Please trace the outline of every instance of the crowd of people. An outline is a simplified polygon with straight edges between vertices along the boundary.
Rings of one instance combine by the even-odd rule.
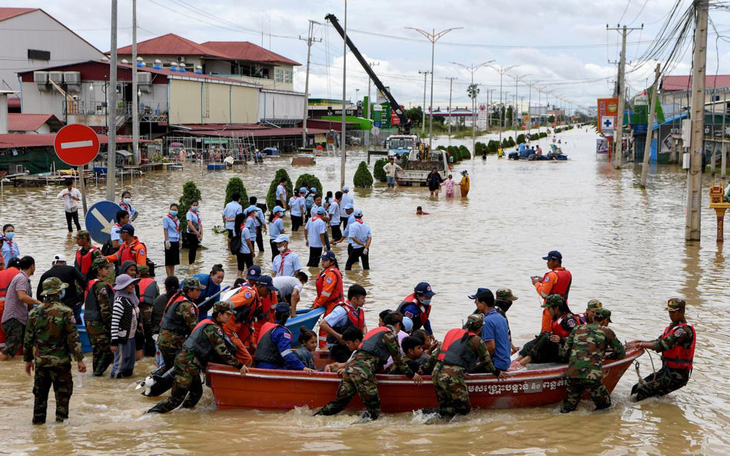
[[[491,373],[499,379],[532,363],[567,362],[568,388],[561,412],[572,412],[587,391],[599,410],[611,405],[610,395],[603,385],[603,358],[624,358],[626,348],[648,348],[662,353],[663,367],[633,387],[636,400],[666,394],[685,385],[691,374],[696,335],[684,318],[685,301],[673,297],[666,306],[672,322],[657,340],[620,343],[610,327],[611,313],[599,300],[590,300],[584,314],[573,314],[567,302],[573,276],[562,264],[561,252],[551,250],[545,258],[549,273],[531,279],[544,306],[540,334],[520,348],[513,341],[506,313],[517,299],[509,288],[479,288],[469,297],[476,306],[463,327],[450,329],[441,343],[435,339],[431,325],[432,298],[436,295],[427,281],[417,284],[395,309],[380,312],[377,326],[368,330],[365,316],[366,288],[355,283],[346,288],[333,246],[348,240],[346,270],[359,263],[368,270],[372,233],[346,187],[324,197],[314,188],[303,187],[290,197],[282,180],[275,191],[277,204],[266,219],[254,196],[244,210],[237,193],[222,211],[222,220],[228,232],[228,247],[237,260],[237,277],[225,301],[220,298],[226,271],[221,264],[214,265],[209,273],[192,274],[181,280],[176,275],[183,235],[188,238],[189,265],[195,264],[195,251],[205,229],[194,200],[181,225],[175,202],[162,220],[165,249],[165,290],[159,290],[145,244],[136,236],[132,221],[138,216],[129,192],[124,192],[109,241],[100,248],[92,245],[89,231],[77,230],[73,266],[60,252],[40,278],[34,299],[30,280],[37,270],[33,256],[21,256],[12,224],[3,225],[0,306],[4,344],[0,358],[7,361],[22,353],[28,375],[35,371],[33,424],[45,423],[48,392],[52,385],[57,397],[56,420],[66,420],[73,387],[70,364],[75,361],[80,372],[86,372],[76,323],[84,322],[92,349],[92,374],[115,379],[134,376],[135,362],[146,356],[156,357],[157,368],[150,378],[173,389],[170,396],[148,411],[161,414],[180,407],[194,407],[203,395],[200,374],[211,361],[233,365],[245,376],[251,367],[297,370],[311,373],[318,369],[339,374],[343,378],[336,397],[316,414],[331,415],[343,410],[356,393],[366,408],[362,420],[377,419],[381,410],[375,374],[381,372],[404,375],[420,385],[423,375],[431,375],[440,406],[434,416],[447,418],[471,411],[465,379],[469,373]],[[316,296],[309,308],[325,310],[317,333],[302,327],[296,337],[285,324],[302,304],[301,291],[309,278],[291,247],[287,229],[297,231],[303,228],[309,253],[307,267],[320,267],[316,280]],[[253,261],[256,248],[262,261],[270,261],[263,239],[268,234],[272,266],[263,269]],[[72,187],[58,196],[75,201]],[[317,350],[325,350],[326,367],[314,362],[323,358]],[[67,218],[72,231],[74,216]],[[288,211],[292,222],[284,223]]]

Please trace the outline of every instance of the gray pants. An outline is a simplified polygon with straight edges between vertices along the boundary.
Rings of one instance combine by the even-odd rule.
[[[132,376],[135,363],[136,353],[136,345],[134,337],[131,337],[126,343],[117,345],[117,349],[114,353],[114,360],[111,372],[111,378],[119,378]]]

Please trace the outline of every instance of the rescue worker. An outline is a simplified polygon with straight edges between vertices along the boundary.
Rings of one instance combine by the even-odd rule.
[[[204,287],[196,277],[188,277],[183,281],[181,290],[171,297],[165,309],[160,327],[160,333],[157,341],[159,349],[163,358],[164,367],[157,373],[161,374],[174,367],[175,357],[187,338],[198,323],[198,310],[194,302],[199,296]]]
[[[578,319],[572,313],[561,295],[553,294],[548,296],[545,303],[542,307],[548,310],[552,320],[549,332],[543,332],[532,340],[524,345],[520,351],[517,360],[521,365],[525,366],[531,362],[541,363],[560,362],[565,359],[559,355],[559,348],[562,343],[579,324]]]
[[[338,266],[335,254],[331,250],[327,250],[321,257],[321,264],[323,269],[316,281],[316,289],[317,295],[313,303],[311,308],[325,307],[324,317],[328,316],[336,306],[344,302],[343,287],[343,283],[341,273]],[[319,338],[319,347],[324,349],[327,345],[327,333],[320,327]]]
[[[285,210],[284,207],[276,206],[272,211],[272,215],[269,222],[269,242],[271,251],[272,263],[279,254],[277,239],[280,235],[284,235],[285,231],[283,220]]]
[[[77,362],[78,371],[82,373],[86,372],[80,340],[72,311],[59,300],[69,285],[54,277],[45,280],[42,285],[43,303],[30,312],[23,345],[23,358],[25,362],[25,371],[29,377],[35,368],[35,373],[33,393],[35,397],[32,424],[45,424],[49,389],[53,385],[56,402],[56,422],[62,422],[68,419],[70,398],[73,392],[73,379],[71,371],[71,358]]]
[[[307,265],[309,267],[317,267],[317,260],[322,254],[323,248],[327,242],[325,238],[327,225],[323,218],[326,210],[322,207],[318,207],[311,218],[306,222],[305,229],[305,242],[307,247],[309,247],[309,257]]]
[[[120,237],[123,242],[117,252],[106,257],[109,262],[121,264],[129,260],[134,261],[135,264],[140,265],[146,264],[147,260],[147,249],[144,243],[140,242],[138,238],[134,235],[135,231],[134,227],[129,224],[124,224],[120,230]]]
[[[112,303],[114,299],[114,291],[112,286],[103,279],[109,277],[112,265],[103,257],[98,257],[94,261],[88,275],[88,282],[84,297],[84,321],[91,346],[93,350],[92,367],[94,376],[102,376],[113,360],[114,356],[111,350],[111,335]]]
[[[144,336],[144,356],[155,356],[156,351],[152,328],[152,313],[155,299],[160,295],[159,287],[155,279],[149,276],[149,269],[147,265],[140,265],[137,267],[140,280],[138,284],[140,304],[139,305],[140,314],[142,321]]]
[[[171,396],[148,410],[148,413],[166,413],[172,411],[182,404],[184,408],[191,408],[198,404],[203,392],[199,373],[204,371],[209,362],[220,362],[228,364],[240,370],[242,377],[248,372],[248,368],[235,357],[235,345],[222,329],[225,324],[232,318],[233,309],[229,300],[215,303],[211,319],[205,319],[197,324],[175,359],[175,373]]]
[[[588,301],[585,313],[580,313],[576,315],[578,318],[581,324],[587,324],[593,323],[593,317],[596,309],[601,309],[602,305],[601,301],[596,299],[591,299],[593,300]]]
[[[258,368],[269,369],[302,370],[310,374],[316,370],[304,366],[300,359],[295,354],[292,345],[293,336],[291,332],[285,325],[290,315],[290,308],[287,303],[281,302],[275,306],[275,315],[273,323],[268,322],[263,325],[254,357],[254,366]]]
[[[302,268],[299,257],[289,247],[289,237],[285,234],[280,234],[273,242],[276,244],[278,253],[273,260],[271,269],[273,277],[289,276],[294,277],[302,271]]]
[[[76,243],[80,248],[76,252],[74,265],[82,274],[86,275],[91,268],[94,260],[101,255],[101,251],[96,247],[91,244],[90,233],[86,230],[79,230],[75,236]]]
[[[467,319],[465,329],[455,328],[448,331],[445,337],[433,371],[432,378],[439,404],[438,415],[443,418],[452,417],[458,414],[465,415],[469,413],[471,409],[470,399],[465,381],[466,372],[475,368],[480,361],[486,372],[490,372],[500,379],[505,378],[505,374],[493,365],[486,346],[479,334],[483,325],[484,317],[480,314],[471,314]]]
[[[260,268],[255,265],[249,268],[246,278],[249,282],[241,286],[238,292],[229,298],[234,305],[234,318],[231,318],[225,326],[226,329],[237,334],[246,347],[255,347],[257,341],[254,337],[254,322],[263,317],[262,301],[262,296],[270,296],[273,287],[265,278],[270,276],[262,276]],[[263,278],[261,284],[256,283]]]
[[[225,277],[225,272],[222,264],[214,264],[208,274],[202,273],[196,274],[191,277],[197,278],[203,287],[201,293],[194,301],[198,308],[199,321],[201,321],[207,317],[208,312],[212,307],[215,300],[211,299],[221,291],[221,284]]]
[[[423,327],[427,331],[429,335],[433,334],[430,323],[431,299],[436,293],[432,291],[431,286],[426,282],[421,282],[414,288],[414,292],[408,296],[402,301],[397,310],[407,317],[413,320],[413,332]]]
[[[518,299],[509,288],[501,288],[496,291],[495,307],[497,312],[504,317],[507,322],[511,348],[511,354],[515,353],[520,349],[512,343],[511,330],[509,327],[509,321],[506,314],[514,302]]]
[[[582,397],[587,392],[596,406],[596,410],[608,408],[611,404],[610,394],[603,384],[603,375],[602,358],[607,354],[609,359],[622,359],[625,355],[625,350],[613,331],[608,328],[611,313],[609,309],[598,308],[593,312],[592,322],[580,325],[572,332],[560,348],[560,356],[569,356],[569,365],[567,373],[568,381],[566,394],[560,413],[568,413],[575,410]]]
[[[559,251],[552,250],[542,259],[547,261],[547,267],[551,270],[544,275],[542,279],[538,277],[532,277],[532,282],[538,294],[543,300],[544,305],[547,297],[552,294],[557,294],[561,296],[566,303],[568,303],[568,297],[572,281],[572,274],[562,266],[562,255]],[[542,319],[541,332],[549,332],[552,324],[552,320],[546,308],[544,309]]]
[[[343,303],[335,307],[331,313],[324,318],[320,324],[321,329],[327,334],[326,339],[327,347],[329,351],[329,359],[338,362],[344,362],[348,360],[352,353],[341,336],[348,327],[357,327],[363,334],[367,333],[367,329],[365,321],[365,313],[363,308],[367,294],[365,288],[358,284],[354,284],[348,288],[347,300]]]
[[[109,244],[105,244],[102,249],[104,255],[109,255],[117,252],[122,245],[123,241],[120,234],[122,226],[123,226],[129,223],[129,213],[125,210],[120,210],[115,214],[116,223],[112,227],[110,233],[110,239]]]
[[[671,323],[664,331],[660,337],[652,341],[634,341],[627,343],[628,347],[637,349],[641,348],[650,349],[661,353],[663,365],[659,371],[648,376],[644,380],[633,386],[632,392],[637,402],[652,396],[662,396],[685,386],[691,376],[696,340],[696,334],[694,328],[688,324],[685,318],[685,311],[686,303],[684,299],[678,298],[670,298],[666,308],[669,313]]]
[[[381,407],[375,374],[380,371],[389,358],[392,357],[396,366],[410,379],[417,385],[422,385],[422,379],[419,374],[413,372],[403,361],[398,343],[397,334],[402,328],[402,315],[398,312],[391,312],[384,316],[384,325],[371,330],[364,336],[361,344],[347,363],[342,374],[342,379],[337,391],[335,399],[318,411],[314,415],[333,415],[343,411],[354,395],[358,394],[366,410],[361,416],[361,422],[376,420],[380,416]]]

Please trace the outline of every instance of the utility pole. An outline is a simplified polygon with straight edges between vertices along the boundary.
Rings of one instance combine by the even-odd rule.
[[[140,132],[139,117],[139,101],[137,73],[137,0],[132,0],[132,87],[132,103],[133,107],[132,111],[133,147],[133,159],[136,166],[141,163],[141,157],[139,147],[139,136]]]
[[[371,84],[372,80],[368,75],[368,108],[367,106],[368,114],[367,119],[370,120],[372,119],[371,107],[373,104],[371,100]],[[369,62],[370,67],[377,66],[380,64],[377,62]]]
[[[451,143],[450,144],[451,137],[451,122],[452,114],[451,116],[452,108],[452,98],[453,80],[458,79],[454,77],[449,77],[447,78],[450,82],[449,101],[449,106],[448,111],[449,109],[448,118],[448,128],[449,146]]]
[[[519,114],[517,106],[517,101],[519,100],[518,91],[518,83],[524,81],[529,74],[520,76],[518,75],[513,76],[509,75],[511,77],[515,80],[515,106],[513,110],[513,126],[515,129],[515,140],[517,136],[517,127],[519,118]]]
[[[299,40],[306,41],[307,43],[307,57],[305,83],[305,91],[302,136],[302,147],[306,148],[308,144],[307,139],[307,130],[308,108],[308,95],[309,83],[310,67],[311,47],[314,42],[321,42],[321,39],[314,39],[313,35],[314,31],[314,24],[321,25],[321,24],[313,20],[309,20],[309,26],[308,35],[306,39],[299,36]]]
[[[657,94],[656,92],[660,76],[660,64],[657,63],[655,71],[655,79],[650,92],[651,99],[649,107],[646,141],[644,149],[644,152],[642,168],[641,180],[640,184],[642,188],[646,188],[650,161],[651,145],[653,133],[654,114],[656,107]]]
[[[111,0],[111,40],[110,45],[111,49],[110,70],[110,85],[107,91],[107,111],[111,105],[112,110],[112,114],[109,119],[109,127],[107,133],[108,138],[107,151],[107,184],[106,199],[113,202],[115,199],[115,170],[116,148],[116,123],[117,113],[116,109],[117,101],[116,95],[117,83],[117,16],[118,0]]]
[[[488,65],[500,74],[500,108],[502,105],[503,101],[503,75],[507,73],[511,69],[512,69],[518,66],[514,65],[507,67],[502,67],[494,65]],[[500,146],[501,148],[502,136],[502,131],[504,128],[504,116],[500,113],[500,125],[499,138]]]
[[[423,74],[424,76],[424,88],[423,95],[422,122],[421,133],[423,134],[425,133],[426,111],[425,113],[426,100],[427,78],[427,77],[430,72],[428,71],[419,71],[419,74]]]
[[[643,25],[639,28],[629,28],[625,25],[611,28],[607,25],[607,30],[617,31],[621,33],[622,39],[622,47],[618,69],[618,82],[615,94],[618,98],[618,116],[614,134],[615,144],[614,167],[619,169],[623,163],[622,139],[623,129],[623,120],[625,108],[625,98],[626,92],[625,77],[626,55],[626,42],[627,36],[631,31],[643,29]]]
[[[690,160],[690,168],[687,175],[687,200],[685,238],[688,241],[699,241],[701,232],[702,166],[704,150],[704,116],[707,36],[709,0],[697,0],[693,3],[697,9],[696,14],[693,63],[691,111],[691,132],[689,152]]]
[[[344,187],[345,183],[346,145],[346,96],[347,98],[346,89],[346,68],[347,46],[347,0],[344,0],[344,14],[343,53],[343,80],[342,103],[341,130],[341,177],[340,188]]]
[[[490,61],[484,62],[477,65],[473,64],[467,65],[455,62],[450,62],[465,69],[470,73],[471,81],[469,89],[470,91],[470,97],[472,100],[472,158],[474,158],[475,144],[476,118],[476,99],[479,92],[477,85],[474,84],[474,75],[481,67],[488,66],[495,61],[490,59]]]

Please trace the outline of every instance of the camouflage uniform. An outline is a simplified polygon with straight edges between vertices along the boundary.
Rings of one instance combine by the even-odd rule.
[[[33,393],[35,397],[32,424],[45,424],[49,389],[53,385],[56,401],[56,422],[68,419],[70,398],[73,392],[73,380],[71,370],[71,356],[76,362],[84,360],[79,336],[71,309],[60,301],[60,291],[68,286],[57,278],[49,278],[43,282],[43,295],[48,296],[43,304],[30,311],[23,347],[24,362],[35,361],[35,372]]]
[[[166,329],[160,329],[160,331],[157,343],[163,358],[164,364],[164,371],[159,373],[161,374],[170,369],[175,363],[176,356],[182,347],[185,341],[187,336],[183,334],[179,334]],[[175,309],[177,316],[183,319],[190,329],[190,333],[198,323],[198,319],[194,303],[186,298],[186,300],[179,303]],[[192,279],[188,278],[184,283]]]
[[[356,394],[358,394],[370,418],[377,419],[380,414],[381,406],[375,375],[383,366],[381,360],[376,356],[358,349],[346,365],[342,380],[337,390],[336,398],[318,411],[316,415],[333,415],[342,411]],[[386,348],[391,355],[395,364],[409,379],[415,375],[404,362],[398,344],[398,339],[392,331],[388,331],[381,339]]]
[[[597,323],[591,323],[578,326],[571,334],[560,348],[560,357],[569,356],[568,379],[568,385],[566,395],[561,410],[562,414],[575,410],[585,392],[588,392],[595,405],[597,410],[608,408],[611,404],[610,395],[603,384],[603,376],[602,359],[609,349],[613,350],[607,357],[611,359],[622,359],[625,355],[625,349],[612,330]],[[610,312],[606,309],[596,309],[593,317],[602,316],[599,321],[610,317]]]
[[[169,398],[159,403],[148,411],[148,413],[168,413],[181,405],[185,408],[193,408],[199,401],[202,396],[203,390],[200,375],[206,368],[207,362],[199,359],[195,353],[183,347],[175,358],[174,382],[171,395]],[[226,342],[222,328],[219,323],[207,325],[202,329],[203,333],[202,338],[212,346],[218,359],[239,369],[242,365],[235,356]],[[227,312],[233,314],[231,301],[217,302],[214,307],[214,312]]]
[[[110,349],[111,343],[111,329],[112,307],[113,296],[110,292],[111,288],[103,282],[96,282],[88,292],[95,294],[101,316],[102,321],[85,321],[85,324],[90,343],[93,349],[93,357],[92,364],[94,376],[102,376],[113,360],[114,356]],[[109,264],[104,257],[100,259]]]

